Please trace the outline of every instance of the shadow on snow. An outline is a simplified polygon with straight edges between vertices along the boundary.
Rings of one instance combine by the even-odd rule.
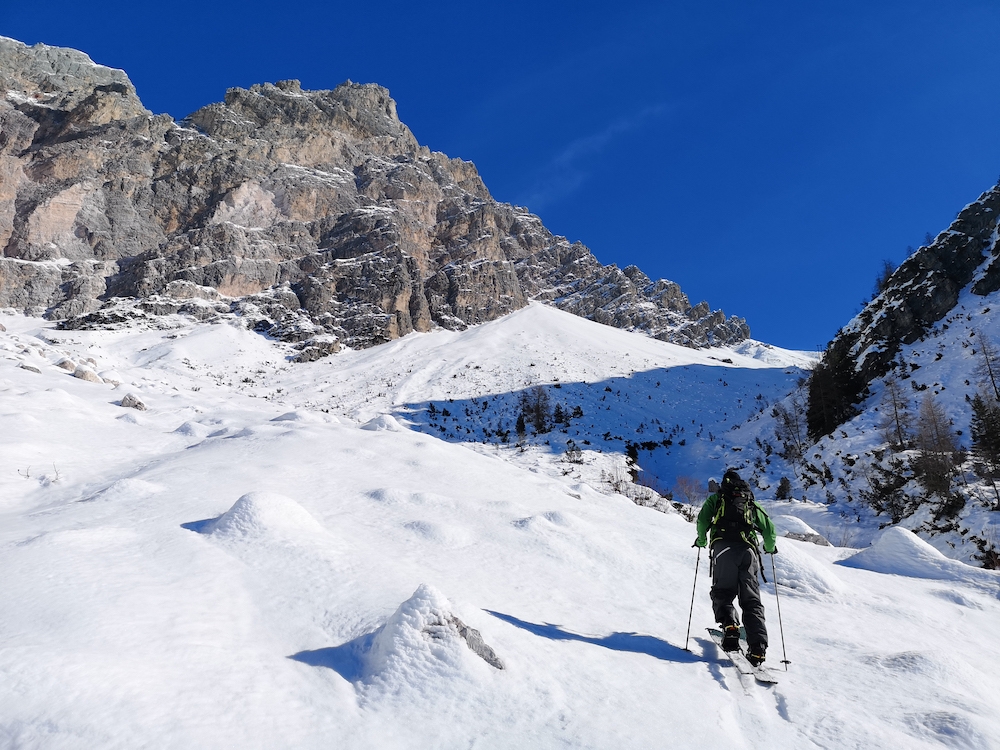
[[[349,682],[359,682],[363,677],[362,656],[369,650],[372,641],[378,630],[338,646],[302,651],[292,655],[287,658],[315,667],[321,667],[331,669],[339,674]]]
[[[430,401],[409,403],[397,408],[394,415],[416,430],[450,442],[532,446],[560,455],[570,448],[631,455],[654,480],[669,485],[678,474],[719,473],[719,469],[738,459],[750,436],[731,431],[758,418],[793,390],[803,371],[792,367],[756,369],[701,365],[686,365],[642,371],[594,382],[581,381],[545,383],[517,390],[469,398],[441,398]],[[539,390],[544,392],[546,419],[542,430],[537,430],[529,414],[522,437],[517,434],[516,424],[525,402],[537,401]],[[562,420],[555,420],[557,408]]]
[[[510,615],[490,610],[485,610],[491,615],[535,635],[553,640],[578,641],[621,652],[645,654],[661,660],[680,663],[694,663],[702,660],[693,654],[656,637],[635,633],[617,632],[601,637],[590,636],[574,633],[552,624],[538,624],[525,621]]]

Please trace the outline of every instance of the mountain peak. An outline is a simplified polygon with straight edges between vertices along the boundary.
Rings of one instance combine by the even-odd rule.
[[[292,79],[227,90],[224,101],[203,107],[178,124],[143,109],[125,73],[94,64],[84,53],[4,40],[0,52],[8,94],[0,109],[6,142],[0,149],[0,169],[7,190],[0,197],[0,304],[65,320],[70,328],[118,322],[122,308],[115,298],[135,298],[145,313],[181,312],[214,315],[190,301],[189,292],[210,302],[208,310],[235,313],[257,330],[302,344],[305,351],[329,353],[340,344],[362,348],[437,326],[455,329],[496,319],[536,299],[597,321],[693,347],[735,343],[749,337],[747,322],[690,302],[674,282],[651,280],[636,267],[603,266],[585,246],[551,234],[534,214],[493,199],[472,163],[427,150],[399,119],[395,103],[385,87],[348,81],[331,90],[309,91]]]

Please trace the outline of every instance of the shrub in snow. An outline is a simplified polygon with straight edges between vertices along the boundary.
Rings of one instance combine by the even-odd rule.
[[[143,401],[133,394],[128,392],[121,400],[120,403],[121,407],[132,408],[139,410],[146,410],[146,406]]]

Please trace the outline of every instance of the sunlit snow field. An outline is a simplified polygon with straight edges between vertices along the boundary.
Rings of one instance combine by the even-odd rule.
[[[1000,748],[1000,679],[988,649],[1000,611],[1000,576],[950,560],[903,529],[889,529],[863,551],[779,539],[776,559],[784,637],[779,632],[773,583],[763,585],[778,686],[766,687],[738,674],[709,640],[708,565],[702,557],[690,639],[685,639],[695,569],[694,528],[682,515],[637,506],[599,480],[624,462],[621,453],[592,439],[583,464],[567,466],[551,443],[526,449],[461,439],[457,418],[435,436],[426,405],[512,404],[524,387],[560,381],[568,406],[583,406],[575,428],[592,437],[643,415],[671,428],[695,419],[708,430],[751,417],[757,398],[780,398],[809,361],[778,352],[691,351],[536,306],[462,333],[437,331],[299,366],[286,363],[287,348],[232,325],[197,325],[179,318],[171,330],[62,332],[37,319],[3,315],[0,337],[0,571],[0,746],[12,748],[621,748]],[[457,634],[455,619],[478,631],[504,667],[500,670],[473,652]],[[722,473],[727,457],[710,445],[691,474]],[[108,381],[91,383],[56,365],[65,358]],[[788,507],[772,507],[780,528],[801,528]],[[146,403],[143,411],[119,405],[128,393]]]

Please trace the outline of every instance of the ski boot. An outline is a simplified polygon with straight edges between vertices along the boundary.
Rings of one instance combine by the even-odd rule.
[[[755,668],[760,666],[765,661],[766,651],[766,646],[762,644],[757,644],[759,645],[750,646],[746,655],[748,662]]]
[[[732,624],[725,627],[722,643],[722,649],[727,652],[735,651],[739,650],[740,634],[740,629],[736,624]]]

